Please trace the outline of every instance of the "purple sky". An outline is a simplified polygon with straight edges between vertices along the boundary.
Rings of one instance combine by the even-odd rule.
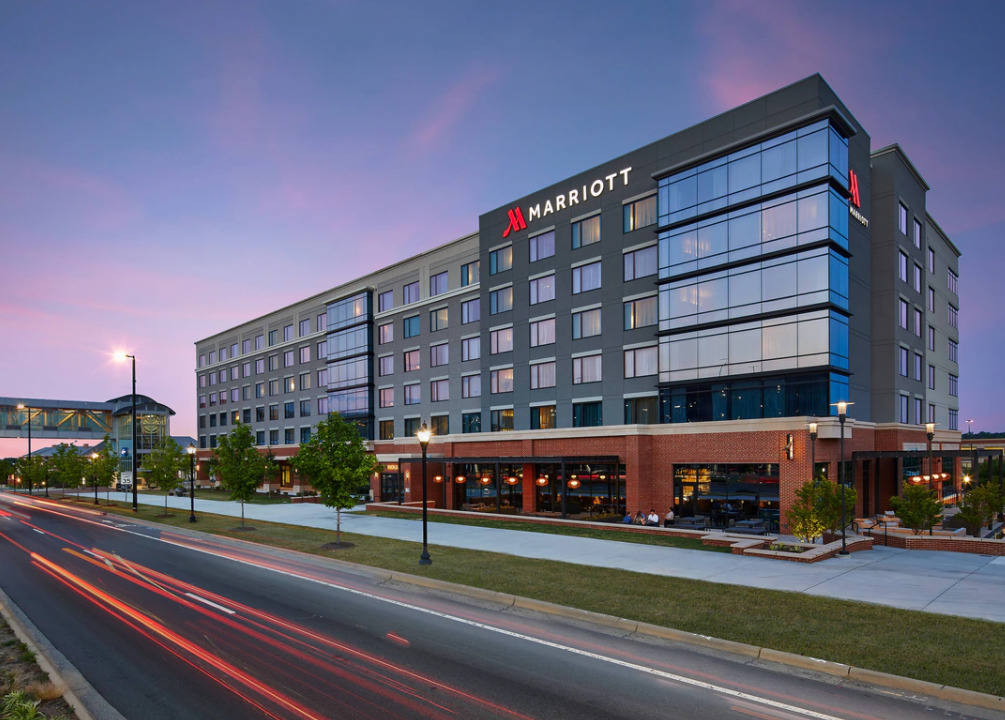
[[[819,71],[871,134],[874,149],[899,141],[931,186],[928,209],[961,250],[960,426],[973,417],[975,430],[1005,430],[999,380],[998,302],[993,300],[1003,261],[1005,161],[1000,125],[1005,112],[1002,2],[528,2],[512,3],[348,1],[175,0],[168,3],[6,1],[0,13],[0,396],[105,400],[130,392],[129,368],[110,359],[118,349],[137,354],[138,390],[174,408],[173,434],[195,434],[194,341],[477,229],[478,214]],[[0,456],[25,453],[24,440],[0,441]]]

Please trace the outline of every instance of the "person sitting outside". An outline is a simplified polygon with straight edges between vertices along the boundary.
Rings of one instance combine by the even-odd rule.
[[[633,522],[633,524],[638,525],[645,525],[646,520],[644,515],[642,511],[638,510],[635,515]]]
[[[656,509],[651,509],[646,519],[646,525],[658,527],[659,525],[659,517],[655,510]]]
[[[675,514],[673,508],[671,507],[664,516],[663,525],[664,528],[672,527],[674,523],[675,518]]]
[[[623,524],[632,524],[633,522],[633,515],[629,512],[626,511],[626,515],[623,519]]]

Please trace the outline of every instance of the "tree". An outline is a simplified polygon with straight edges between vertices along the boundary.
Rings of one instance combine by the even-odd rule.
[[[16,470],[16,460],[13,458],[7,458],[3,459],[0,459],[0,477],[5,485],[7,484],[11,475],[15,474]]]
[[[168,511],[168,494],[181,483],[182,471],[186,468],[187,462],[185,453],[179,444],[170,437],[166,437],[162,443],[148,454],[143,463],[143,471],[148,484],[155,485],[165,493],[165,516]]]
[[[336,509],[336,544],[341,546],[341,510],[353,507],[356,501],[352,493],[360,488],[379,467],[375,457],[369,453],[356,425],[343,419],[338,413],[333,413],[317,425],[315,432],[306,443],[301,443],[298,453],[290,460],[293,467],[302,475],[307,477],[327,507]]]
[[[814,542],[828,528],[818,513],[819,498],[820,494],[819,485],[827,480],[811,481],[803,484],[796,492],[796,501],[787,512],[787,519],[789,528],[796,537],[805,542]]]
[[[967,530],[968,534],[976,536],[984,525],[990,526],[993,516],[997,511],[999,504],[997,488],[988,483],[984,483],[972,489],[961,497],[958,505],[959,511],[955,517]]]
[[[119,467],[119,459],[113,449],[110,436],[107,433],[104,438],[101,451],[97,453],[97,458],[92,458],[92,466],[91,471],[96,487],[101,487],[110,488],[114,483]]]
[[[910,485],[905,487],[901,497],[891,497],[891,503],[897,516],[903,525],[912,529],[916,536],[930,529],[942,519],[942,506],[932,490],[923,485]]]
[[[241,504],[241,528],[245,530],[245,521],[244,504],[252,498],[262,480],[266,470],[267,460],[255,447],[253,434],[248,426],[238,422],[230,434],[219,437],[218,446],[214,452],[216,460],[216,469],[223,487],[230,492],[232,500],[238,500]]]
[[[817,512],[827,534],[833,537],[837,535],[839,530],[843,533],[842,520],[842,494],[844,494],[845,522],[850,518],[849,513],[853,513],[857,500],[857,491],[849,485],[842,486],[830,480],[823,480],[817,482]]]
[[[79,489],[83,480],[85,480],[88,473],[87,462],[76,446],[62,442],[56,448],[49,461],[52,472],[63,488],[69,486]]]
[[[17,472],[29,490],[34,486],[39,486],[46,476],[46,464],[45,459],[37,455],[23,456],[17,460],[16,469]]]

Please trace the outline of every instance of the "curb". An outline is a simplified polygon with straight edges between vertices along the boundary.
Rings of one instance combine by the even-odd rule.
[[[56,686],[64,688],[62,697],[71,707],[75,716],[81,720],[127,720],[105,700],[83,676],[49,641],[11,599],[0,588],[0,611],[16,636],[35,654],[36,662]]]

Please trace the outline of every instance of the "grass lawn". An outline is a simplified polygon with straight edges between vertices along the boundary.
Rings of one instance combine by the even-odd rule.
[[[433,565],[418,566],[421,544],[343,533],[343,539],[356,544],[349,549],[325,550],[320,547],[335,538],[332,531],[248,520],[255,532],[235,532],[239,519],[199,513],[197,525],[188,524],[188,514],[176,511],[170,518],[157,517],[164,508],[140,505],[139,518],[343,560],[546,601],[691,632],[839,662],[859,667],[1001,696],[1005,695],[1005,650],[1001,641],[1005,628],[1002,624],[792,593],[657,576],[432,545]],[[128,509],[102,506],[106,510],[132,515]]]

